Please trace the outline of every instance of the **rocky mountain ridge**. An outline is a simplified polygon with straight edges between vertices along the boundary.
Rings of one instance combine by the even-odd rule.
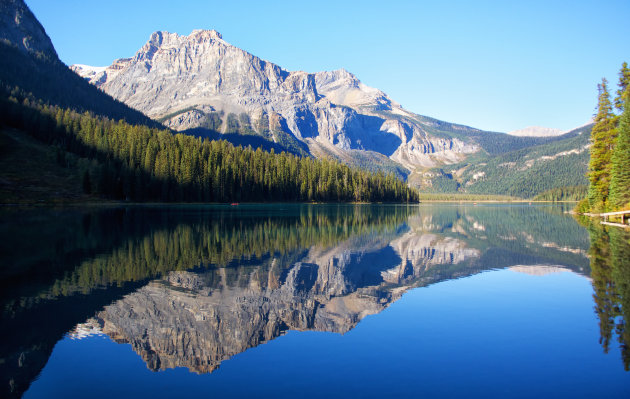
[[[0,41],[16,47],[23,53],[39,53],[57,59],[57,54],[50,39],[42,26],[22,0],[3,0],[0,4]]]
[[[3,91],[9,90],[29,97],[34,100],[49,104],[82,112],[88,111],[96,115],[118,120],[123,119],[130,123],[156,127],[160,125],[140,112],[134,110],[91,85],[71,71],[59,58],[51,40],[43,27],[23,0],[2,0],[0,4],[0,80]]]
[[[523,137],[552,137],[562,135],[568,132],[558,129],[545,127],[536,126],[526,127],[526,128],[513,131],[506,133],[509,135]]]
[[[380,90],[367,86],[346,70],[311,73],[300,71],[291,72],[229,44],[215,30],[195,30],[188,37],[166,32],[154,32],[148,41],[133,57],[116,60],[112,65],[101,69],[75,64],[72,69],[115,98],[176,130],[207,129],[221,132],[258,135],[274,143],[281,143],[287,136],[306,145],[311,153],[317,156],[330,156],[352,163],[354,150],[359,150],[371,160],[381,161],[386,157],[410,170],[457,162],[482,149],[477,143],[464,137],[430,134],[427,128],[433,123],[403,109]],[[462,131],[477,130],[461,126]]]

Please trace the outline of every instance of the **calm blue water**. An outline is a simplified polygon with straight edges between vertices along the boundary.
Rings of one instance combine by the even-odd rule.
[[[15,284],[4,297],[3,328],[9,326],[1,366],[9,379],[10,395],[27,398],[74,397],[464,397],[629,397],[630,373],[625,371],[623,343],[627,291],[602,287],[623,286],[629,278],[624,233],[587,229],[555,207],[518,205],[348,206],[312,206],[282,205],[234,209],[217,207],[151,208],[97,211],[89,210],[58,211],[47,226],[58,241],[19,264],[18,248],[6,252],[16,265],[2,278]],[[29,220],[40,224],[49,216],[8,214],[4,220],[23,217],[26,235],[46,235],[46,229],[28,229]],[[59,263],[46,264],[56,270],[38,270],[54,255]],[[593,249],[602,249],[608,257],[593,256]]]

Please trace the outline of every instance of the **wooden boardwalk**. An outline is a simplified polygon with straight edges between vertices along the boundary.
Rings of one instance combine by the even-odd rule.
[[[630,228],[630,210],[625,210],[627,211],[622,211],[602,213],[598,214],[591,213],[587,213],[584,215],[591,216],[602,217],[605,219],[600,223],[607,225]],[[621,223],[610,222],[608,218],[612,216],[613,217],[620,216],[621,220]]]

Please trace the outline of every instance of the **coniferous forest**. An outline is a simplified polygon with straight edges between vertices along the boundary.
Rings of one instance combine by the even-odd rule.
[[[392,174],[372,173],[347,166],[333,160],[318,160],[286,153],[277,154],[259,149],[236,147],[226,141],[202,139],[144,125],[133,125],[122,120],[116,121],[87,111],[82,113],[40,101],[16,87],[4,86],[2,90],[0,117],[5,126],[21,130],[56,149],[58,163],[69,168],[78,168],[82,177],[82,186],[85,193],[109,199],[139,201],[189,202],[322,201],[381,201],[414,202],[418,200],[417,193]]]
[[[588,173],[589,183],[588,196],[578,206],[578,212],[603,212],[624,209],[630,209],[630,88],[630,70],[624,61],[619,74],[618,88],[614,101],[611,101],[607,80],[603,78],[598,87],[598,103],[595,121],[591,134],[591,153]]]

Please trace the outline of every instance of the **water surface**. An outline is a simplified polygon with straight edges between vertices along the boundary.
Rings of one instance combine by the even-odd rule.
[[[624,320],[630,306],[628,232],[580,225],[559,207],[518,205],[281,205],[144,207],[103,209],[3,210],[0,224],[2,325],[0,364],[4,397],[166,397],[196,395],[231,397],[393,397],[530,397],[534,396],[577,397],[626,396],[630,391],[629,358]]]

